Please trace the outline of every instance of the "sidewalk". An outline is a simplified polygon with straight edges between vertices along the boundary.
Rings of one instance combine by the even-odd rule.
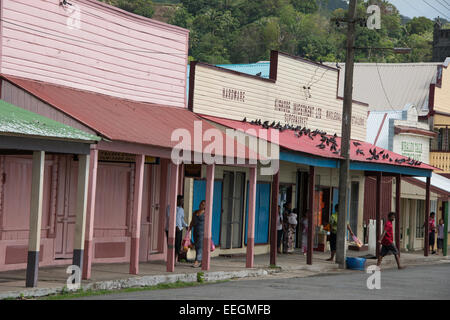
[[[359,271],[339,270],[337,264],[325,260],[329,257],[329,253],[314,252],[312,265],[306,265],[306,258],[297,251],[293,254],[283,254],[277,256],[277,268],[269,268],[269,254],[257,255],[254,261],[254,268],[250,269],[245,268],[245,256],[227,257],[212,257],[210,271],[200,274],[205,282],[239,278],[251,278],[265,276],[282,272],[287,274],[291,271],[298,270],[307,271],[311,274],[317,274],[341,272],[363,272]],[[93,264],[91,280],[82,280],[82,289],[87,290],[100,290],[105,289],[109,290],[148,286],[179,281],[186,282],[198,282],[197,273],[202,272],[201,268],[192,268],[190,263],[178,263],[173,273],[166,272],[165,262],[161,261],[140,264],[140,275],[134,277],[128,273],[129,267],[128,263],[112,264]],[[68,276],[66,272],[66,266],[40,268],[38,286],[37,288],[25,288],[25,282],[26,270],[0,272],[0,299],[26,297],[38,297],[58,293],[64,289]],[[450,262],[450,257],[431,255],[425,258],[422,251],[414,253],[401,253],[401,262],[406,266],[434,263]],[[396,267],[394,256],[390,255],[383,260],[382,269]],[[364,256],[368,252],[347,251],[347,256]],[[376,259],[367,259],[366,266],[376,264]]]

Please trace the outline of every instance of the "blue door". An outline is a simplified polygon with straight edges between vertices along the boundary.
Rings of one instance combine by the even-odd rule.
[[[271,183],[257,183],[256,194],[255,219],[255,244],[264,244],[268,243],[269,232],[270,216],[270,201]],[[247,234],[248,212],[248,208],[249,196],[247,191],[246,206],[245,235],[245,244],[247,244]],[[249,190],[249,186],[247,182],[247,190]]]
[[[212,239],[215,245],[219,245],[220,239],[220,227],[222,204],[222,181],[215,181],[214,184],[213,207],[212,226]],[[196,211],[199,207],[200,202],[206,198],[206,180],[194,180],[193,203],[193,210]]]

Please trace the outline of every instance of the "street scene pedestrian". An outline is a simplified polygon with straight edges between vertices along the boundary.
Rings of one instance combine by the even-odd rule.
[[[436,251],[434,250],[435,246],[436,230],[435,217],[435,213],[433,212],[431,212],[429,216],[428,223],[428,229],[429,235],[428,233],[430,251],[431,251],[432,254],[436,254]]]
[[[398,269],[402,269],[405,268],[401,265],[400,260],[399,253],[394,243],[393,228],[392,224],[395,219],[395,212],[389,212],[384,228],[384,230],[378,242],[381,244],[381,248],[378,259],[377,264],[378,267],[381,267],[382,260],[385,256],[389,254],[394,254]]]
[[[184,202],[184,198],[182,195],[178,195],[177,198],[176,216],[175,223],[175,261],[179,261],[179,257],[181,248],[181,244],[183,236],[183,230],[188,227],[187,223],[185,221]],[[166,229],[165,229],[167,241],[169,237],[168,235],[169,225],[170,205],[168,205],[166,211]]]
[[[445,227],[443,218],[442,220],[441,218],[437,227],[438,232],[437,237],[437,252],[439,255],[439,251],[440,249],[442,254],[443,253],[444,241],[445,238],[444,233],[444,227]]]
[[[283,232],[284,234],[283,227],[283,214],[281,210],[281,208],[278,204],[278,209],[277,228],[277,253],[280,254],[282,253],[281,249],[283,241]]]
[[[192,267],[196,268],[201,267],[203,251],[203,243],[204,233],[205,207],[206,201],[202,200],[199,205],[199,209],[194,212],[193,211],[192,220],[189,226],[189,230],[193,229],[193,235],[196,254],[194,263]]]

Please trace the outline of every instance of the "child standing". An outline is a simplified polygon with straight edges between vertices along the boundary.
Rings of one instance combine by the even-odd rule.
[[[439,250],[440,248],[443,253],[444,234],[444,220],[440,218],[438,227],[437,246],[437,252],[439,255]]]

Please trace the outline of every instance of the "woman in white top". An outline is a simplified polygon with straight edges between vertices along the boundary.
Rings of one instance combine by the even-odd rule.
[[[281,207],[279,205],[278,208],[278,217],[276,227],[277,225],[277,250],[280,255],[281,253],[281,246],[283,235],[283,215],[281,211]]]

